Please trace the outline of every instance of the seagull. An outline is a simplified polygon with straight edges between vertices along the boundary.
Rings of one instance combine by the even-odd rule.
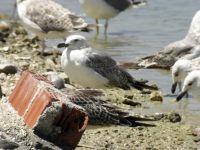
[[[198,57],[198,58],[190,60],[186,59],[181,59],[177,60],[173,66],[172,65],[171,71],[172,79],[173,83],[171,88],[171,92],[174,93],[176,91],[177,83],[179,86],[180,91],[181,89],[181,85],[188,73],[194,70],[200,70],[200,57]]]
[[[198,100],[200,101],[200,70],[195,70],[191,72],[190,72],[185,79],[184,82],[181,92],[179,93],[176,99],[178,101],[179,101],[188,93],[186,92],[191,92],[194,97]]]
[[[110,125],[112,124],[117,125],[121,125],[133,127],[138,126],[155,126],[152,124],[143,123],[140,121],[154,121],[156,120],[149,117],[140,116],[135,114],[133,114],[104,100],[105,96],[105,94],[102,90],[94,89],[71,89],[67,88],[69,89],[62,89],[62,92],[68,97],[71,102],[85,109],[88,114],[90,124],[97,125]]]
[[[105,88],[111,86],[113,86],[121,88],[125,90],[127,90],[133,87],[139,90],[141,90],[144,88],[154,89],[156,88],[151,86],[147,85],[145,80],[144,82],[135,80],[128,72],[118,66],[115,60],[108,56],[103,54],[98,53],[90,47],[89,46],[86,40],[86,38],[80,35],[72,35],[67,38],[65,43],[62,43],[58,44],[58,48],[65,47],[67,48],[63,51],[61,58],[61,65],[64,71],[68,76],[70,80],[84,87],[97,88]]]
[[[191,24],[189,28],[188,32],[182,40],[179,40],[171,43],[166,46],[160,51],[157,54],[144,57],[144,58],[139,59],[137,63],[140,68],[155,68],[170,69],[170,68],[178,59],[183,58],[188,59],[192,59],[196,58],[200,56],[200,14],[200,10],[196,12],[192,19]]]
[[[145,1],[136,1],[136,2],[133,0],[79,0],[81,5],[85,12],[88,16],[95,19],[96,23],[97,24],[99,24],[99,19],[105,19],[105,28],[104,32],[106,35],[107,31],[108,25],[108,20],[116,16],[121,12],[125,10],[133,5],[145,4]],[[97,26],[97,35],[99,32],[99,27]]]
[[[63,39],[68,35],[75,32],[76,31],[88,31],[92,25],[87,24],[84,20],[72,12],[71,12],[67,9],[63,7],[59,4],[51,0],[17,0],[17,7],[19,18],[21,19],[22,23],[27,30],[32,32],[37,35],[40,39],[42,43],[42,54],[43,54],[45,47],[45,39],[52,39],[63,38]]]

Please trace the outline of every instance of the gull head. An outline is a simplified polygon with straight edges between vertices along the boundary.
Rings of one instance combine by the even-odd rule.
[[[175,62],[176,63],[172,66],[171,70],[171,74],[173,83],[172,84],[171,91],[173,94],[176,90],[177,84],[182,82],[187,75],[188,73],[191,69],[191,60],[183,59],[179,59],[179,60]]]
[[[65,43],[62,43],[58,44],[58,48],[60,48],[64,47],[70,50],[74,50],[86,48],[88,47],[88,44],[85,37],[80,35],[72,35],[68,37],[67,36]]]
[[[178,95],[176,99],[178,101],[179,101],[185,96],[187,92],[191,92],[194,97],[199,98],[200,96],[200,72],[199,70],[195,70],[191,72],[186,76],[186,77],[184,81],[184,83],[182,89],[182,90]]]

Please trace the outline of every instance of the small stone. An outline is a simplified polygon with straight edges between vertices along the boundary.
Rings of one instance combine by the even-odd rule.
[[[2,47],[1,46],[0,51],[6,52],[10,51],[10,49],[7,45],[6,47]]]
[[[162,113],[155,113],[155,115],[153,116],[156,121],[161,120],[163,118],[164,118],[165,115]]]
[[[142,104],[138,102],[135,102],[129,99],[125,99],[122,103],[127,105],[134,106],[141,106]]]
[[[168,117],[169,121],[173,123],[176,123],[181,121],[181,116],[177,113],[173,112],[169,114]]]
[[[55,86],[58,90],[59,89],[65,88],[65,83],[64,79],[63,79],[60,77],[59,76],[57,73],[58,72],[48,72],[46,73],[48,80],[49,80],[54,84],[54,88]]]
[[[200,136],[200,128],[197,128],[193,130],[193,135],[196,136]]]
[[[0,73],[10,74],[14,74],[17,73],[18,69],[15,65],[8,63],[4,63],[6,64],[0,64]]]
[[[157,91],[153,91],[150,95],[150,100],[153,101],[158,101],[162,102],[163,101],[163,97],[161,96],[161,92]]]
[[[133,99],[133,95],[125,95],[124,97],[128,99]]]
[[[200,137],[196,137],[192,140],[195,140],[193,141],[197,143],[198,142],[200,142]]]
[[[6,22],[4,21],[0,21],[0,31],[8,31],[10,29],[10,25]]]
[[[0,149],[15,149],[19,147],[20,146],[16,143],[6,140],[0,140]]]

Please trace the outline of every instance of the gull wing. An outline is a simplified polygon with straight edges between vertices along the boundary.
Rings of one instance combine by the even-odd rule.
[[[71,12],[67,9],[58,4],[53,1],[49,0],[34,0],[27,5],[27,15],[28,19],[40,27],[42,31],[46,32],[53,31],[73,31],[73,29],[79,29],[87,26],[83,19]]]

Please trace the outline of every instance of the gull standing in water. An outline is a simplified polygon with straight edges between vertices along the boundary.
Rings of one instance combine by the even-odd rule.
[[[145,2],[146,1],[136,1],[136,2],[133,0],[79,0],[81,5],[85,12],[88,16],[95,19],[96,20],[96,24],[99,24],[98,20],[101,19],[105,19],[105,28],[104,32],[106,35],[107,31],[108,25],[108,20],[116,16],[121,12],[125,10],[131,6],[134,5],[138,5]],[[97,35],[99,32],[99,28],[97,25]]]
[[[104,88],[110,85],[113,86],[121,88],[127,90],[133,87],[139,90],[141,90],[144,88],[154,89],[156,88],[145,84],[147,83],[135,80],[129,73],[118,66],[117,65],[116,61],[114,60],[110,57],[106,55],[100,54],[96,52],[90,47],[89,46],[84,36],[78,35],[72,35],[67,38],[65,43],[61,43],[57,46],[60,47],[67,47],[63,52],[61,58],[61,65],[63,69],[70,79],[70,80],[83,86],[83,87],[100,88]]]
[[[181,92],[179,93],[176,99],[178,101],[179,101],[188,93],[186,92],[191,92],[194,97],[198,100],[200,101],[200,70],[195,70],[191,72],[190,72],[185,79],[184,82]]]
[[[45,39],[51,39],[64,38],[71,33],[75,32],[76,31],[88,31],[90,27],[84,20],[75,14],[71,12],[67,9],[63,7],[59,4],[51,0],[17,0],[18,15],[26,29],[34,33],[39,37],[42,42],[42,53],[44,52],[45,46]]]
[[[198,57],[198,58],[190,60],[186,59],[181,59],[177,60],[173,66],[172,65],[171,72],[173,84],[172,85],[171,91],[173,94],[176,90],[177,85],[178,83],[180,91],[181,89],[181,85],[185,78],[188,74],[190,72],[194,70],[200,70],[200,57]]]

